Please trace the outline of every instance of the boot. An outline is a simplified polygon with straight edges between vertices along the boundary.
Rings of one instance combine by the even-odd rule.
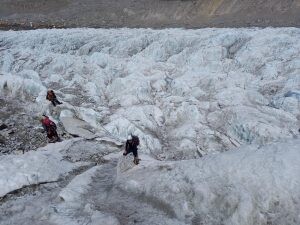
[[[55,138],[55,142],[61,142],[61,140],[59,136],[56,136]]]
[[[59,141],[59,137],[57,136],[52,137],[49,141],[49,143],[54,143]]]
[[[135,165],[138,165],[139,163],[139,158],[138,157],[134,157],[134,160],[133,161]]]
[[[55,138],[51,138],[51,140],[50,138],[48,142],[51,143],[55,143],[55,141],[56,143]]]

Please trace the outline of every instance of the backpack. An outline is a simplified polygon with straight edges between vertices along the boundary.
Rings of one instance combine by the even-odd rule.
[[[51,120],[50,125],[55,131],[57,128],[56,124],[52,121]]]
[[[132,135],[132,140],[134,145],[137,146],[141,143],[140,142],[138,136],[136,136]]]
[[[51,128],[49,127],[53,128],[55,131],[57,128],[56,124],[47,117],[44,119],[43,118],[43,122],[42,120],[43,125],[49,128]]]

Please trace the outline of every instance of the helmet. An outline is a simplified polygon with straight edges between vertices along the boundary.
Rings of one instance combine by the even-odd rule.
[[[132,140],[132,136],[130,134],[127,138],[127,140]]]

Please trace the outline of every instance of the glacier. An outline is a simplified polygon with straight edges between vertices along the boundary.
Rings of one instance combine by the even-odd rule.
[[[300,182],[299,178],[300,76],[300,28],[254,28],[224,29],[210,28],[194,30],[176,29],[153,30],[149,29],[82,29],[0,31],[0,98],[4,108],[11,102],[18,107],[14,114],[30,115],[28,121],[33,124],[29,132],[38,132],[38,118],[43,114],[49,115],[59,126],[59,130],[67,140],[44,147],[40,146],[22,155],[13,149],[8,149],[9,154],[0,152],[1,171],[0,224],[47,224],[114,224],[299,224],[299,190]],[[122,145],[130,133],[140,136],[141,143],[139,150],[141,161],[140,166],[134,167],[131,158],[121,156]],[[47,89],[53,89],[63,104],[54,108],[45,98]],[[0,135],[11,137],[4,131],[0,131]],[[30,201],[34,202],[29,206],[25,205]],[[3,116],[2,122],[9,120]],[[44,158],[50,160],[42,164]]]

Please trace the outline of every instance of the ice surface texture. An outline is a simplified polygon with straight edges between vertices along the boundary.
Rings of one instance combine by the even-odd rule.
[[[51,88],[55,90],[59,98],[65,102],[61,107],[67,110],[73,116],[86,121],[95,128],[103,126],[116,137],[123,139],[130,133],[140,135],[144,152],[151,153],[156,157],[180,159],[196,158],[201,154],[225,150],[251,143],[263,144],[296,136],[299,124],[300,56],[300,30],[295,28],[257,29],[211,29],[189,30],[174,29],[164,30],[138,29],[90,29],[14,31],[0,32],[0,94],[28,100],[28,107],[32,107],[35,114],[49,109],[44,97],[46,89]]]
[[[213,225],[222,224],[226,225],[283,224],[299,224],[300,182],[300,140],[279,144],[275,144],[261,148],[253,145],[233,151],[204,157],[202,159],[171,162],[147,162],[145,166],[140,166],[131,171],[119,174],[119,186],[129,193],[151,201],[158,202],[166,209],[188,224],[200,224]]]
[[[162,30],[140,29],[97,29],[45,30],[0,32],[0,96],[6,100],[13,98],[26,103],[27,110],[35,117],[47,113],[70,134],[84,137],[78,141],[65,141],[20,156],[16,155],[0,156],[0,195],[4,196],[24,187],[36,184],[58,182],[59,177],[73,176],[71,172],[78,167],[75,162],[85,162],[90,166],[102,162],[102,156],[120,151],[119,147],[130,133],[139,135],[141,142],[139,153],[142,159],[139,166],[133,166],[131,157],[123,158],[117,164],[116,155],[106,156],[107,164],[90,169],[55,187],[44,185],[38,197],[25,195],[19,199],[7,198],[3,203],[0,224],[19,224],[26,213],[35,217],[23,220],[29,223],[37,217],[58,224],[97,224],[100,220],[115,224],[130,224],[134,223],[133,217],[141,224],[203,224],[210,225],[299,224],[300,146],[299,140],[291,140],[299,136],[300,106],[299,102],[300,84],[300,29],[292,28],[252,29],[210,29],[192,30],[172,29]],[[54,108],[45,98],[47,89],[53,89],[63,104]],[[27,207],[28,199],[34,199],[33,204]],[[35,212],[35,206],[40,206],[43,210]],[[13,217],[6,216],[18,211]]]

